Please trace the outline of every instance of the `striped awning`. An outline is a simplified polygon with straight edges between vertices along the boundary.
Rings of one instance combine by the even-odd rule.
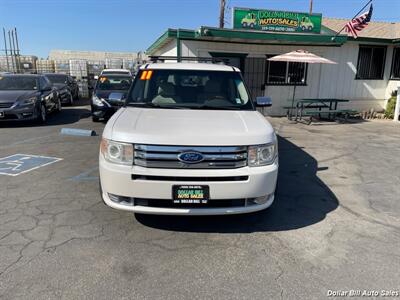
[[[335,62],[330,60],[316,55],[307,51],[303,50],[297,50],[284,54],[275,56],[268,59],[270,61],[294,62],[309,63],[334,64],[338,64]]]

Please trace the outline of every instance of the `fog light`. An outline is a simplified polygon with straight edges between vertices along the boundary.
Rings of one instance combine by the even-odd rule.
[[[129,197],[120,196],[108,193],[109,199],[114,202],[117,203],[125,205],[133,205],[132,201],[133,200]]]
[[[249,205],[261,205],[267,203],[273,196],[273,194],[271,194],[264,196],[255,198],[247,199],[248,206]]]

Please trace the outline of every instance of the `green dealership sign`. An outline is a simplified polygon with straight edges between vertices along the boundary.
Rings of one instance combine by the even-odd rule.
[[[233,8],[233,29],[246,29],[267,31],[286,32],[318,33],[321,31],[321,26],[322,14],[313,14],[294,12],[267,10],[240,8]]]

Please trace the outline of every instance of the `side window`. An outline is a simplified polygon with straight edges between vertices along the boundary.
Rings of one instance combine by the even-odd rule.
[[[392,63],[391,75],[391,79],[394,79],[399,80],[400,78],[400,48],[394,48]]]
[[[46,86],[46,82],[44,78],[45,77],[40,77],[39,79],[40,89],[44,89]]]
[[[266,66],[266,73],[265,80],[267,85],[306,85],[307,73],[307,63],[287,62],[267,61]],[[267,59],[268,58],[272,57],[276,55],[267,55]]]
[[[359,54],[358,59],[356,79],[383,79],[384,75],[385,62],[386,54],[386,46],[371,46],[361,45],[359,49]]]
[[[52,84],[50,80],[46,77],[44,77],[45,82],[46,86],[52,86]]]

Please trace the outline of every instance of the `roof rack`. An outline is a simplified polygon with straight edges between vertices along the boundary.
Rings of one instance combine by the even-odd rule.
[[[163,63],[167,61],[186,62],[187,62],[208,63],[228,65],[229,61],[225,58],[213,57],[180,57],[179,60],[177,56],[149,56],[149,61],[152,63]]]

